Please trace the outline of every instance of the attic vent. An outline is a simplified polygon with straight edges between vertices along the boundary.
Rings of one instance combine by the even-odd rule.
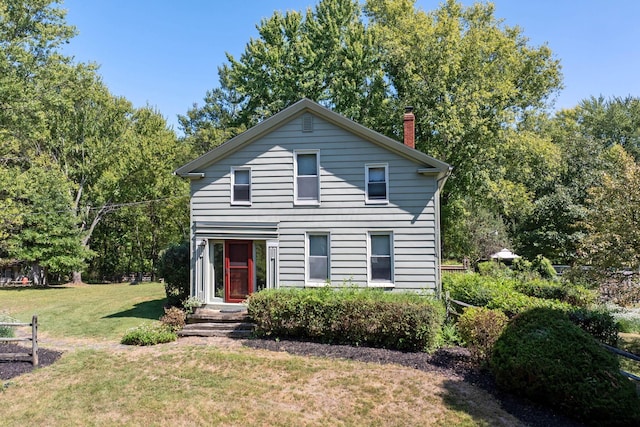
[[[313,132],[313,115],[309,114],[304,114],[302,117],[302,132]]]

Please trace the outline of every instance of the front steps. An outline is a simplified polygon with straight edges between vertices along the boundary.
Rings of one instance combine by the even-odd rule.
[[[182,330],[178,331],[178,336],[222,337],[239,338],[246,338],[250,337],[253,331],[254,325],[247,313],[246,307],[235,307],[219,310],[208,308],[197,308],[194,313],[187,316],[187,323]]]

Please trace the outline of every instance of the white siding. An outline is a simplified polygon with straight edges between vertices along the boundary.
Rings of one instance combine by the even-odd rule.
[[[331,282],[337,286],[344,282],[362,286],[367,286],[367,247],[368,231],[392,231],[394,236],[395,289],[435,289],[438,265],[436,243],[439,226],[436,222],[435,203],[437,184],[434,177],[420,175],[417,171],[421,165],[365,140],[318,117],[314,118],[314,132],[302,132],[301,117],[297,117],[263,137],[201,170],[206,178],[192,181],[192,221],[233,222],[274,222],[279,224],[280,286],[303,286],[305,274],[305,233],[310,231],[331,232]],[[319,206],[294,206],[294,194],[293,151],[304,149],[320,149],[321,202]],[[389,203],[381,205],[365,205],[365,166],[368,162],[389,164]],[[250,166],[252,171],[252,206],[231,206],[230,181],[230,167]]]

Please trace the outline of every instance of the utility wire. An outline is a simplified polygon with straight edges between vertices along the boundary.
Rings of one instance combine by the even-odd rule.
[[[109,211],[127,207],[143,205],[158,202],[189,198],[189,195],[183,196],[174,196],[162,198],[140,201],[109,204],[106,205]],[[42,211],[28,212],[20,211],[12,216],[44,215],[50,215],[76,211],[72,208],[68,209],[61,210],[55,211]],[[89,210],[90,211],[98,211],[104,208],[104,207],[91,207],[83,209],[83,211]],[[20,207],[19,205],[16,207]]]

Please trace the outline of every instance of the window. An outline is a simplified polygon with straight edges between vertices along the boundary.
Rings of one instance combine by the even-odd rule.
[[[377,164],[375,165],[366,165],[366,201],[369,203],[388,203],[388,168],[386,164]]]
[[[251,168],[232,168],[231,172],[232,180],[232,204],[245,205],[251,205]]]
[[[370,281],[375,282],[393,282],[393,241],[391,233],[370,233]]]
[[[319,167],[319,153],[316,149],[312,151],[295,151],[295,199],[297,204],[318,204],[320,200],[319,195],[320,190]]]
[[[307,234],[307,280],[311,282],[324,283],[329,279],[330,258],[329,260],[329,234]]]

